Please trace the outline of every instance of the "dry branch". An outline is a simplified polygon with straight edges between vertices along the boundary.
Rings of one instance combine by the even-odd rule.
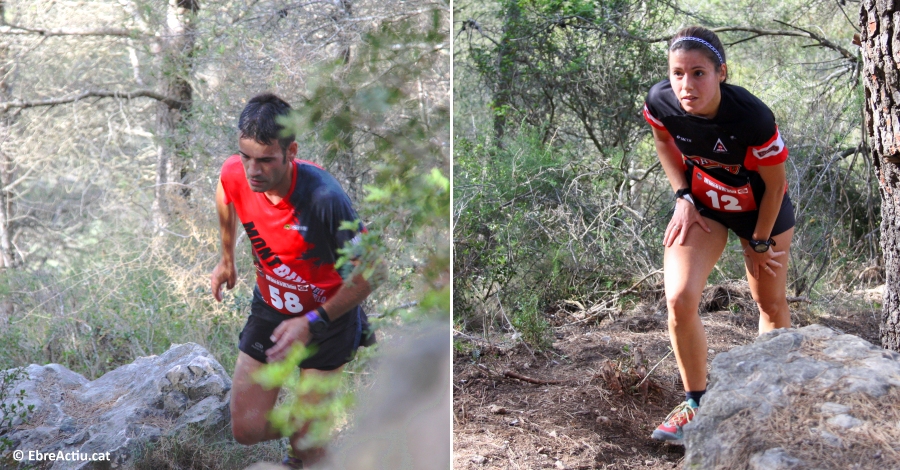
[[[85,91],[73,96],[40,100],[26,101],[18,100],[6,102],[0,102],[0,110],[5,111],[14,108],[27,109],[25,108],[52,106],[71,103],[92,97],[103,98],[110,98],[133,99],[141,97],[154,99],[164,103],[173,109],[183,109],[187,104],[152,90],[137,90],[128,92],[96,90],[98,91]]]
[[[532,378],[512,371],[506,370],[503,375],[507,377],[513,378],[530,383],[540,385],[560,384],[564,382],[555,380],[548,380],[538,379]]]
[[[82,29],[72,28],[44,29],[12,25],[0,26],[0,34],[34,34],[47,37],[54,36],[106,36],[135,38],[141,36],[143,33],[137,30],[133,30],[114,28]]]
[[[794,30],[775,30],[743,26],[727,26],[715,28],[709,28],[714,32],[718,33],[723,32],[743,32],[752,33],[753,35],[738,42],[741,42],[763,36],[775,36],[798,37],[810,39],[816,41],[816,45],[836,51],[849,61],[853,63],[859,63],[858,54],[857,54],[841,46],[818,34],[796,26],[776,20],[777,22]],[[666,42],[671,39],[671,35],[641,39],[627,33],[622,33],[622,35],[652,43],[657,42]]]
[[[494,376],[503,376],[538,385],[550,385],[563,383],[563,381],[537,379],[530,377],[508,370],[504,371],[503,374],[499,374],[482,364],[478,364],[477,367]]]

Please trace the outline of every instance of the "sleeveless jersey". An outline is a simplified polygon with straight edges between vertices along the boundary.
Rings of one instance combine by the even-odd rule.
[[[755,193],[765,186],[757,172],[759,166],[777,165],[787,160],[788,153],[777,127],[773,113],[763,102],[742,87],[721,83],[721,102],[716,116],[711,119],[688,114],[681,107],[668,78],[652,87],[646,99],[643,114],[648,123],[655,128],[669,131],[683,157],[682,163],[686,171],[692,166],[700,168],[712,177],[711,187],[713,191],[728,188],[737,189],[752,186]]]
[[[349,198],[334,178],[322,168],[310,162],[294,161],[293,181],[288,196],[277,204],[272,204],[263,193],[254,192],[250,189],[239,154],[233,155],[222,165],[221,176],[226,204],[232,203],[252,245],[257,275],[257,288],[254,293],[254,300],[261,300],[278,312],[291,315],[301,315],[323,304],[339,290],[344,280],[333,266],[340,255],[336,252],[348,242],[355,242],[356,232],[339,228],[343,221],[355,221],[359,218],[351,205]],[[365,232],[364,226],[360,223],[357,232]]]

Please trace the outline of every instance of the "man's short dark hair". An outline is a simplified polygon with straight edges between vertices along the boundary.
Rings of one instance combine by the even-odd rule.
[[[284,154],[295,139],[295,134],[283,135],[284,126],[278,123],[278,117],[287,116],[292,112],[289,104],[274,94],[270,93],[265,93],[254,96],[249,101],[240,116],[238,125],[241,139],[252,139],[263,145],[270,145],[276,140]]]

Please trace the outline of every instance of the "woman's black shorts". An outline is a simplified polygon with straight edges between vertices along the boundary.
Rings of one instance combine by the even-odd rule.
[[[731,213],[713,210],[700,203],[695,199],[695,206],[702,216],[716,221],[722,224],[731,230],[740,237],[748,240],[752,239],[758,218],[758,211]],[[770,236],[780,235],[795,226],[795,218],[793,205],[787,193],[785,193],[780,209]]]
[[[359,346],[369,346],[375,343],[375,336],[361,307],[357,307],[333,321],[326,332],[319,337],[314,337],[311,343],[316,349],[314,355],[301,362],[300,367],[305,369],[334,370],[349,362]],[[297,317],[290,315],[285,315],[272,309],[255,295],[251,305],[251,313],[239,338],[239,350],[262,363],[268,362],[265,351],[274,346],[270,338],[276,327],[285,320]]]

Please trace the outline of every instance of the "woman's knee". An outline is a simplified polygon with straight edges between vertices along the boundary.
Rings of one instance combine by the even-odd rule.
[[[771,317],[781,316],[788,312],[788,306],[786,298],[775,298],[761,297],[755,299],[761,314]]]
[[[679,323],[697,315],[700,297],[691,292],[679,291],[677,292],[667,293],[666,297],[669,320],[670,323]]]

